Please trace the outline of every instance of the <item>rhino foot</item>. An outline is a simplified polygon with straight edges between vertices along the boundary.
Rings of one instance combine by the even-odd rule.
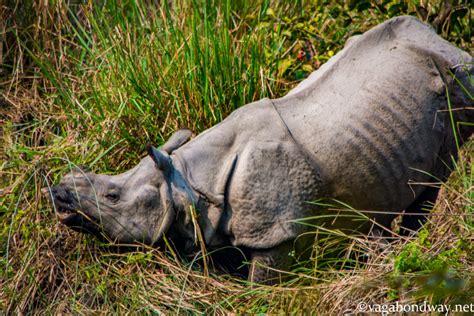
[[[293,262],[293,258],[290,253],[293,249],[293,240],[290,240],[270,249],[256,250],[251,253],[251,263],[248,280],[252,282],[270,285],[281,283],[287,276],[284,271],[288,271]]]
[[[432,209],[436,201],[438,195],[439,189],[438,187],[427,187],[420,195],[410,206],[406,208],[405,213],[402,220],[400,231],[400,236],[409,236],[415,234],[423,225],[426,221],[429,214],[429,210]]]

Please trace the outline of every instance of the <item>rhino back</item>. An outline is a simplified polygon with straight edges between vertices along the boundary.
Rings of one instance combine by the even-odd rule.
[[[435,176],[445,174],[438,169],[445,164],[439,158],[447,160],[454,147],[446,109],[446,89],[451,84],[446,68],[470,57],[438,37],[425,25],[409,17],[392,19],[355,39],[343,50],[285,97],[272,101],[266,99],[245,106],[235,111],[221,123],[201,134],[172,154],[181,162],[183,173],[193,188],[206,196],[218,209],[218,232],[230,237],[234,245],[267,248],[297,236],[304,229],[293,221],[311,215],[307,202],[328,197],[343,201],[358,209],[389,211],[401,211],[414,201],[425,187],[414,183],[431,181],[430,173]],[[281,124],[277,111],[287,126]]]
[[[463,61],[470,60],[470,56],[441,39],[425,25],[409,16],[386,22],[356,39],[335,57],[320,73],[316,72],[287,96],[275,102],[287,124],[297,139],[313,156],[325,174],[325,182],[330,188],[330,195],[357,208],[390,211],[400,211],[407,207],[421,192],[425,187],[416,183],[433,181],[432,175],[439,178],[439,152],[453,152],[453,138],[445,137],[449,130],[449,118],[446,113],[447,105],[445,91],[452,81],[448,74],[448,69]]]

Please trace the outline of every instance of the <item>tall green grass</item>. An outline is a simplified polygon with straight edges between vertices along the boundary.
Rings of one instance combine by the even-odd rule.
[[[273,33],[263,29],[258,29],[247,35],[248,28],[256,26],[243,24],[238,20],[240,11],[245,12],[245,7],[234,12],[230,1],[178,1],[172,4],[166,1],[157,6],[151,6],[141,1],[120,4],[112,1],[100,6],[82,8],[83,22],[71,12],[68,39],[78,45],[63,53],[64,58],[76,64],[73,73],[59,71],[51,60],[32,55],[47,78],[51,80],[60,98],[59,105],[77,125],[86,125],[92,127],[87,134],[98,136],[102,145],[110,145],[122,139],[126,140],[129,145],[142,147],[147,141],[162,142],[165,135],[180,127],[189,127],[198,132],[215,124],[236,108],[252,101],[269,95],[276,84],[271,80],[274,76],[277,58],[271,63],[265,61],[264,47],[272,45]],[[31,53],[39,49],[24,48]]]

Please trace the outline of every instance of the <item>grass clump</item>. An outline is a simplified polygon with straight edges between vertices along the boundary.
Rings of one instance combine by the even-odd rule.
[[[206,276],[192,263],[184,263],[175,254],[144,247],[135,251],[121,252],[108,245],[69,230],[59,224],[49,204],[40,194],[40,187],[57,182],[71,164],[85,164],[97,172],[121,172],[136,164],[148,141],[159,145],[178,127],[190,127],[197,133],[216,124],[236,108],[260,98],[281,96],[337,52],[347,39],[395,15],[411,14],[431,23],[441,35],[465,50],[472,52],[473,13],[468,1],[457,1],[448,7],[445,1],[346,1],[285,2],[264,0],[252,2],[179,0],[157,3],[146,1],[89,1],[6,0],[0,21],[0,123],[0,297],[0,310],[9,313],[108,313],[112,312],[167,313],[336,313],[354,309],[358,302],[379,303],[394,299],[407,302],[421,299],[449,303],[472,294],[473,257],[472,240],[473,185],[472,142],[466,145],[450,180],[445,186],[425,230],[412,240],[401,240],[384,249],[365,239],[330,234],[315,245],[316,259],[312,267],[293,271],[296,279],[279,287],[249,286],[245,281],[226,276]],[[363,263],[353,259],[353,254],[367,253]]]

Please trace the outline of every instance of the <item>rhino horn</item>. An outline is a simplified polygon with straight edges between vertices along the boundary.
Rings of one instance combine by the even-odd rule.
[[[79,165],[75,167],[72,170],[73,173],[77,173],[81,174],[85,173],[90,172],[90,168],[84,165]]]

